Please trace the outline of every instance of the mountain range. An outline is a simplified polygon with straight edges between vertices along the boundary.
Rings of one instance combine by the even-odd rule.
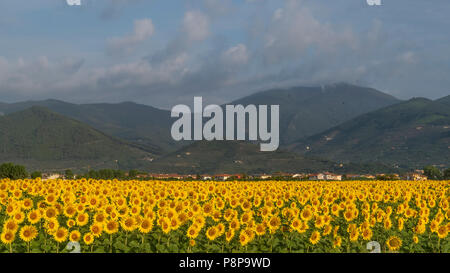
[[[119,139],[109,136],[85,124],[50,111],[45,108],[34,106],[25,110],[0,117],[0,161],[18,163],[26,165],[29,169],[62,170],[69,168],[74,169],[105,168],[120,168],[127,169],[144,167],[145,163],[153,159],[154,155]]]
[[[131,102],[113,103],[75,104],[57,100],[32,101],[12,103],[0,103],[0,162],[11,161],[24,164],[30,169],[54,170],[68,168],[83,170],[90,168],[117,168],[126,169],[135,168],[147,171],[189,173],[234,173],[238,172],[257,173],[307,171],[354,171],[367,172],[421,167],[425,164],[446,165],[450,162],[449,124],[450,96],[434,101],[421,98],[403,101],[374,89],[341,83],[318,87],[297,87],[286,89],[276,89],[260,92],[234,101],[229,104],[249,104],[280,105],[280,128],[281,148],[275,152],[260,152],[255,143],[225,141],[175,142],[169,132],[174,119],[170,117],[170,111]]]
[[[434,101],[423,98],[414,98],[410,100],[365,114],[313,136],[300,140],[290,148],[304,155],[321,157],[340,162],[380,162],[405,168],[409,167],[420,168],[426,165],[439,165],[443,167],[448,166],[450,159],[450,96]]]

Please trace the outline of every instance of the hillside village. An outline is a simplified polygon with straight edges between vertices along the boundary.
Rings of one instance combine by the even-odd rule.
[[[187,175],[177,174],[167,174],[145,173],[136,174],[136,179],[149,180],[207,180],[222,181],[245,180],[301,180],[324,181],[360,180],[387,180],[385,179],[396,180],[425,181],[428,179],[422,170],[415,170],[414,172],[410,172],[402,175],[396,174],[382,174],[384,173],[376,174],[337,174],[328,172],[310,173],[309,174],[303,173],[280,173],[255,175],[233,174],[215,174],[213,175],[209,174],[195,175],[191,174]],[[61,179],[66,178],[63,174],[51,173],[42,173],[42,180]],[[128,172],[124,174],[128,177]]]

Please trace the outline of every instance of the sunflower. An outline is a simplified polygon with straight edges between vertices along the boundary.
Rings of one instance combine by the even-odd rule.
[[[309,240],[311,244],[315,245],[319,242],[321,237],[320,232],[316,230],[316,231],[313,232],[310,237]]]
[[[47,221],[45,225],[47,232],[47,233],[52,234],[58,229],[60,225],[59,224],[57,220],[55,219],[51,219]]]
[[[81,235],[79,231],[77,230],[73,230],[75,231],[71,231],[69,235],[69,240],[73,242],[79,242],[81,238]]]
[[[225,227],[223,223],[220,223],[216,225],[217,233],[218,231],[218,236],[219,236],[223,235],[225,231]]]
[[[56,230],[57,231],[53,234],[55,241],[57,241],[59,243],[64,242],[67,238],[68,234],[68,230],[66,228],[62,227],[61,227]]]
[[[25,225],[27,226],[23,226],[20,231],[20,237],[24,242],[28,242],[32,241],[36,237],[38,233],[36,228],[35,227],[30,225]]]
[[[337,236],[333,241],[333,248],[341,247],[342,242],[342,238],[339,236]]]
[[[271,233],[275,232],[280,226],[281,224],[281,219],[277,216],[272,216],[269,221],[268,224],[269,230],[270,228]]]
[[[25,216],[24,212],[20,211],[17,211],[13,216],[14,221],[19,224],[23,222],[25,218]]]
[[[15,219],[8,219],[4,224],[4,230],[8,230],[14,233],[17,231],[19,226],[18,225],[14,220]]]
[[[403,218],[399,217],[401,218],[398,218],[398,230],[401,231],[403,230],[404,226],[404,222]]]
[[[369,241],[367,240],[370,240],[372,238],[373,234],[372,230],[369,228],[365,228],[364,230],[363,228],[362,235],[361,233],[363,240]]]
[[[195,227],[195,226],[192,225],[188,228],[187,233],[187,237],[191,239],[195,239],[198,235],[199,232],[198,231]]]
[[[217,230],[215,226],[211,226],[213,227],[208,228],[206,232],[206,235],[208,239],[212,241],[216,238],[218,234]]]
[[[434,220],[432,222],[431,220],[430,226],[430,230],[433,232],[437,232],[439,225],[438,221]]]
[[[243,246],[244,246],[248,244],[250,240],[245,231],[241,231],[240,235],[239,236],[239,241],[242,247]]]
[[[181,223],[180,222],[177,217],[170,220],[170,226],[171,230],[177,230],[179,227]]]
[[[171,228],[170,224],[168,219],[164,219],[163,217],[163,221],[161,223],[161,227],[164,233],[167,234],[170,232]]]
[[[178,214],[176,210],[172,208],[167,211],[167,215],[166,216],[170,219],[175,218],[179,215],[176,214]]]
[[[33,208],[33,201],[31,199],[27,198],[23,200],[22,204],[22,208],[26,210],[28,210],[32,208]]]
[[[290,228],[291,226],[292,230],[298,230],[300,228],[301,224],[302,223],[300,219],[296,218],[294,218],[291,223]]]
[[[136,229],[137,225],[136,221],[134,217],[128,216],[120,222],[121,227],[126,231],[132,231]]]
[[[108,234],[113,234],[118,232],[119,225],[116,221],[112,220],[108,220],[105,226],[105,232]]]
[[[243,213],[240,220],[241,224],[246,224],[250,222],[252,218],[251,212],[247,212]]]
[[[235,218],[230,222],[229,227],[234,230],[238,230],[240,227],[240,223],[238,219]]]
[[[88,213],[79,213],[76,218],[76,224],[79,226],[85,226],[89,221],[89,217]]]
[[[352,210],[346,210],[343,215],[346,221],[349,222],[353,220],[354,218],[354,214]]]
[[[265,234],[266,232],[266,227],[264,223],[260,223],[256,225],[255,229],[255,233],[259,236],[261,236]]]
[[[358,230],[356,229],[354,229],[350,231],[350,241],[354,242],[358,240],[359,236],[360,235]]]
[[[4,230],[1,234],[0,238],[3,244],[11,244],[15,239],[15,233],[10,230]]]
[[[44,218],[47,220],[53,219],[56,218],[57,214],[57,211],[55,207],[49,207],[45,210],[44,214]]]
[[[229,229],[225,234],[226,241],[229,242],[231,241],[235,234],[235,233],[234,229]]]
[[[74,227],[76,223],[76,221],[72,219],[68,219],[66,222],[67,227],[70,228]]]
[[[402,241],[399,237],[395,236],[391,236],[386,242],[386,244],[388,247],[390,251],[395,251],[399,250],[402,245]]]
[[[94,235],[90,233],[86,233],[83,237],[83,240],[86,245],[91,245],[94,241],[94,237],[95,237]]]
[[[383,225],[385,230],[389,230],[392,226],[392,223],[390,219],[388,218],[384,221]]]
[[[313,215],[310,209],[309,208],[305,208],[301,213],[300,216],[303,221],[309,221],[312,217]]]
[[[138,229],[139,229],[140,232],[145,234],[150,232],[152,230],[153,226],[153,220],[152,220],[148,218],[144,218],[141,222]]]
[[[413,241],[416,245],[417,243],[418,245],[419,239],[417,235],[414,235],[413,237]]]
[[[95,237],[100,237],[103,231],[103,226],[101,224],[97,223],[93,223],[90,227],[89,230],[90,228],[90,233]]]
[[[71,205],[67,206],[64,210],[64,215],[69,218],[75,217],[73,216],[75,215],[77,211],[75,207]]]
[[[332,225],[329,224],[325,226],[323,233],[324,236],[328,235],[332,232],[333,228]]]
[[[314,223],[315,227],[319,229],[323,227],[325,224],[324,217],[322,216],[317,216]]]
[[[93,218],[94,220],[94,222],[100,223],[104,223],[106,220],[106,216],[103,212],[99,212],[95,214]]]
[[[41,215],[39,211],[40,210],[35,209],[35,210],[30,211],[27,216],[28,222],[32,223],[30,224],[35,224],[41,220]]]
[[[437,230],[438,237],[441,239],[443,239],[447,237],[448,233],[448,231],[447,226],[443,225],[445,226],[440,226]]]
[[[209,215],[213,210],[213,205],[209,203],[206,203],[204,204],[202,209],[204,214],[207,215]]]

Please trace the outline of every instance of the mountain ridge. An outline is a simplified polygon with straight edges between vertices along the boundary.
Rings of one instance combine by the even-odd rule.
[[[76,120],[60,115],[42,107],[34,106],[25,110],[0,117],[0,158],[1,162],[11,161],[23,164],[32,169],[60,169],[71,168],[78,169],[87,168],[91,165],[101,167],[121,167],[125,169],[134,166],[145,166],[145,158],[154,156],[154,155],[128,144],[122,140],[111,137],[91,127]]]
[[[450,160],[450,106],[443,103],[439,100],[432,100],[424,98],[414,98],[407,101],[364,114],[349,121],[308,138],[298,140],[297,144],[290,147],[294,151],[304,155],[312,155],[340,162],[383,162],[400,166],[420,168],[429,164],[446,166]]]

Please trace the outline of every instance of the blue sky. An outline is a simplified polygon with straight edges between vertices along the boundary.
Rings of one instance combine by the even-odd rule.
[[[167,108],[179,103],[191,103],[194,95],[202,95],[207,102],[223,103],[265,89],[303,85],[317,85],[346,82],[373,87],[403,99],[420,96],[434,99],[450,94],[450,0],[382,0],[382,6],[368,6],[365,0],[197,0],[173,1],[151,0],[81,0],[82,6],[68,6],[65,0],[1,0],[0,8],[0,101],[11,102],[23,100],[55,98],[78,103],[132,101]]]

